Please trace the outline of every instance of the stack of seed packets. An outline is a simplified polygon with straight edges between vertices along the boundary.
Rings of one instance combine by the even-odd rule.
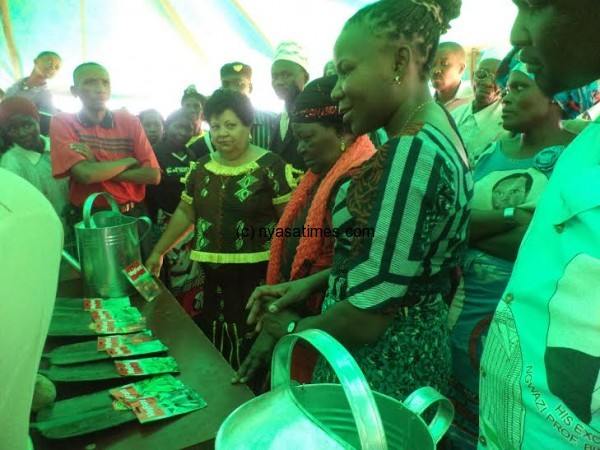
[[[143,297],[145,299],[149,302],[159,296],[161,289],[157,282],[155,281],[150,273],[138,260],[124,269],[123,270],[126,277],[130,282]]]
[[[93,322],[92,326],[94,326],[97,333],[102,334],[125,333],[131,333],[146,330],[146,318],[142,316],[138,308],[130,306],[124,306],[126,307],[107,309],[98,309],[90,310]],[[104,308],[107,306],[103,304],[102,307]]]
[[[128,408],[134,412],[141,423],[159,420],[194,411],[204,407],[208,404],[197,392],[169,374],[122,386],[109,391],[111,396],[115,398],[115,408]]]
[[[179,368],[176,360],[172,357],[149,357],[149,358],[125,360],[115,361],[114,364],[119,375],[124,376],[143,376],[148,375],[179,372]]]

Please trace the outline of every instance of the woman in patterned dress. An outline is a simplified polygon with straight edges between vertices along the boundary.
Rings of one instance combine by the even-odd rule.
[[[426,84],[440,36],[449,27],[448,22],[459,14],[460,1],[383,0],[362,9],[347,22],[335,45],[334,54],[339,80],[332,94],[355,136],[383,127],[391,139],[338,191],[332,224],[342,231],[336,241],[333,266],[328,278],[322,273],[270,289],[259,289],[250,300],[252,304],[265,295],[279,295],[279,299],[262,318],[262,327],[275,336],[310,328],[323,329],[347,347],[356,360],[374,390],[401,399],[419,387],[429,385],[445,393],[451,366],[447,317],[453,273],[458,264],[466,242],[472,182],[463,145],[447,112],[433,100]],[[321,315],[301,319],[291,308],[282,309],[323,285],[329,284]],[[321,361],[312,380],[319,382],[337,380],[332,370]]]
[[[167,227],[148,260],[147,266],[155,275],[160,269],[164,256],[188,230],[195,227],[195,232],[191,259],[200,262],[205,275],[202,311],[196,320],[203,331],[235,369],[239,367],[255,337],[254,328],[246,324],[244,309],[245,302],[255,287],[264,282],[270,251],[270,242],[272,231],[290,197],[294,182],[292,168],[276,155],[251,143],[250,131],[253,121],[253,110],[248,97],[235,91],[217,90],[205,104],[205,115],[209,123],[216,152],[202,158],[192,166],[185,179],[185,187],[180,202]]]

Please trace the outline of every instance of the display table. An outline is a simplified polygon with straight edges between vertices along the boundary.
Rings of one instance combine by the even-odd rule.
[[[213,448],[215,437],[221,424],[229,414],[241,404],[253,398],[252,392],[244,385],[231,385],[230,380],[235,372],[180,306],[172,295],[164,287],[161,295],[149,304],[138,295],[131,296],[132,306],[136,306],[147,319],[148,328],[169,348],[168,355],[175,357],[181,372],[177,377],[198,392],[207,402],[207,407],[185,415],[142,425],[137,421],[124,424],[117,427],[74,438],[62,440],[48,440],[32,432],[35,449],[40,450],[46,449],[127,450],[163,450],[193,448]],[[64,383],[57,383],[58,400],[86,394],[136,381],[130,377],[121,381]],[[82,296],[81,280],[70,280],[59,285],[58,297]],[[45,352],[60,345],[76,342],[71,338],[48,337]]]

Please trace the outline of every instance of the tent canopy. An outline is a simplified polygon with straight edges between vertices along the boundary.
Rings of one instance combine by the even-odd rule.
[[[69,91],[72,70],[83,61],[96,61],[106,66],[110,73],[113,87],[111,108],[127,107],[132,113],[151,106],[166,114],[178,107],[184,87],[194,83],[200,92],[209,94],[219,86],[219,68],[225,63],[238,60],[253,66],[253,101],[257,107],[278,111],[281,107],[270,86],[270,65],[277,43],[283,40],[296,40],[306,47],[309,53],[312,78],[320,76],[324,65],[331,58],[333,45],[345,21],[357,10],[370,2],[363,0],[305,0],[300,3],[294,0],[145,0],[59,0],[41,3],[31,0],[0,0],[3,27],[0,31],[0,87],[6,90],[14,81],[30,73],[35,56],[41,51],[48,50],[60,53],[64,66],[50,84],[57,106],[63,110],[74,111],[80,106],[78,100],[71,97]],[[467,47],[487,48],[492,46],[506,48],[511,25],[517,11],[510,0],[463,0],[462,13],[443,40],[453,40]]]

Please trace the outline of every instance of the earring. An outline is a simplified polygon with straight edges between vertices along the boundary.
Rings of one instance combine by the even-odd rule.
[[[394,79],[395,82],[399,85],[401,85],[403,81],[402,80],[400,76],[398,75],[396,75]]]
[[[344,152],[346,148],[346,142],[342,140],[340,146],[340,152]]]

